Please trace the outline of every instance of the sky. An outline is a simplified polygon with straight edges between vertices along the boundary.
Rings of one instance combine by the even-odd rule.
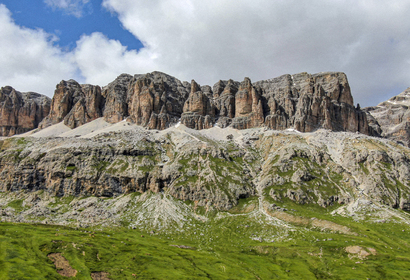
[[[376,105],[410,87],[410,1],[404,0],[309,0],[142,0],[0,0],[0,86],[9,85],[20,91],[35,91],[52,97],[56,86],[62,80],[74,79],[81,83],[87,83],[105,86],[122,73],[142,74],[154,71],[161,71],[186,81],[194,79],[201,85],[212,85],[220,80],[231,79],[242,81],[246,76],[254,81],[303,72],[314,73],[329,71],[340,71],[347,74],[355,102],[363,107]]]

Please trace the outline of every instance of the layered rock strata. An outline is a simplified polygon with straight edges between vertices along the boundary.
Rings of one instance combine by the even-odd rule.
[[[231,81],[220,81],[214,85],[212,93],[207,95],[199,91],[191,89],[189,104],[196,104],[194,109],[189,106],[184,106],[183,124],[195,129],[208,128],[213,124],[223,127],[230,126],[239,129],[244,129],[264,126],[272,129],[281,130],[292,128],[302,132],[310,132],[322,127],[335,131],[347,131],[354,132],[358,131],[365,134],[369,132],[366,114],[359,109],[354,107],[349,85],[345,73],[321,73],[313,75],[303,73],[294,75],[284,75],[275,79],[260,81],[253,84],[248,77],[242,83]],[[197,108],[209,108],[207,112]]]
[[[385,137],[400,142],[410,148],[410,87],[398,95],[393,97],[388,100],[381,103],[374,107],[369,107],[362,109],[368,113],[368,120],[371,130],[372,135]]]
[[[113,82],[102,89],[98,86],[80,85],[73,80],[63,81],[58,85],[52,102],[50,115],[41,124],[41,128],[63,121],[68,126],[73,128],[102,116],[109,122],[115,123],[127,118],[132,122],[151,129],[164,129],[180,121],[189,128],[204,129],[214,126],[242,129],[257,127],[266,127],[277,130],[293,128],[302,132],[309,132],[321,128],[339,131],[369,133],[366,114],[358,108],[354,107],[349,85],[345,73],[330,73],[285,75],[273,79],[260,81],[253,84],[248,77],[242,83],[231,80],[220,81],[213,86],[200,86],[193,79],[190,84],[160,72],[154,72],[143,75],[121,75]]]
[[[215,107],[213,102],[212,93],[208,87],[206,89],[206,93],[203,92],[198,84],[192,79],[191,86],[191,90],[187,100],[185,101],[183,109],[183,113],[181,117],[181,122],[187,126],[196,129],[205,129],[210,128],[214,125],[215,121]]]
[[[299,131],[304,132],[309,132],[319,128],[329,129],[335,131],[344,131],[368,133],[368,126],[366,116],[362,111],[354,107],[353,100],[347,78],[344,73],[320,73],[312,75],[304,73],[293,75],[286,75],[270,80],[255,83],[255,86],[261,88],[262,94],[264,101],[265,121],[265,125],[271,128],[281,130],[288,128],[294,128]]]
[[[26,137],[22,139],[11,138],[0,141],[0,192],[31,191],[43,190],[51,196],[99,196],[110,197],[130,193],[161,193],[201,206],[227,210],[236,205],[240,198],[259,196],[271,202],[290,200],[300,204],[316,204],[324,207],[351,203],[358,200],[365,200],[377,206],[386,205],[410,211],[410,149],[389,140],[371,137],[356,133],[319,131],[313,133],[281,132],[261,128],[248,130],[221,129],[215,126],[209,130],[194,130],[181,126],[160,132],[147,130],[140,126],[124,123],[123,127],[133,128],[121,131],[117,128],[110,133],[105,130],[97,134],[75,138],[69,137],[44,138]]]
[[[9,86],[0,88],[0,136],[10,136],[23,133],[38,127],[39,123],[49,114],[50,108],[50,99],[43,95],[32,92],[22,93]]]

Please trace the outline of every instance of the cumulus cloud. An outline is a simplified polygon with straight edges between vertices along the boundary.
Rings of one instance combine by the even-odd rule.
[[[55,9],[59,9],[65,11],[67,14],[72,15],[78,17],[82,17],[84,12],[84,9],[90,1],[88,0],[44,0],[44,3],[49,6]]]
[[[0,4],[0,66],[0,86],[10,85],[21,91],[35,91],[52,96],[56,85],[63,77],[70,78],[70,77],[77,78],[76,73],[76,67],[70,61],[70,54],[63,53],[59,48],[54,46],[55,37],[41,30],[36,30],[20,27],[13,22],[10,11],[2,4]]]
[[[65,53],[53,44],[53,37],[40,30],[22,28],[14,24],[7,9],[0,4],[0,46],[2,67],[0,71],[0,83],[15,85],[21,80],[26,80],[25,90],[36,90],[48,94],[42,89],[53,87],[62,79],[79,78],[79,82],[106,85],[122,73],[145,73],[156,70],[165,72],[183,80],[194,79],[201,84],[211,85],[221,79],[233,79],[241,81],[246,75],[254,81],[276,77],[288,73],[332,71],[342,71],[347,74],[355,100],[363,106],[375,105],[398,93],[410,85],[410,53],[408,49],[410,42],[410,21],[406,12],[410,9],[410,2],[397,0],[387,1],[358,0],[332,1],[323,0],[305,1],[293,0],[281,1],[259,0],[204,0],[103,0],[103,6],[117,15],[124,27],[144,44],[144,48],[138,50],[129,50],[118,41],[107,38],[102,32],[81,36],[72,52]],[[87,4],[89,0],[45,0],[60,8],[69,7],[69,4]]]
[[[79,40],[73,54],[73,59],[84,77],[86,83],[105,85],[114,80],[120,73],[126,73],[135,74],[136,72],[143,73],[151,72],[157,69],[155,56],[150,53],[148,49],[143,49],[138,52],[135,50],[129,50],[118,41],[108,39],[103,33],[96,32],[89,35],[83,35],[81,39]]]
[[[386,93],[391,95],[390,91],[410,86],[410,72],[406,71],[409,65],[410,55],[408,51],[410,22],[407,13],[410,7],[410,2],[402,1],[329,1],[325,0],[305,1],[290,0],[286,1],[254,0],[244,1],[222,0],[158,0],[154,1],[132,0],[104,0],[102,5],[117,14],[124,26],[145,44],[145,50],[156,57],[155,64],[159,70],[167,72],[183,79],[195,79],[201,83],[213,83],[220,79],[234,78],[241,81],[247,75],[254,81],[278,76],[287,73],[333,71],[343,71],[347,74],[356,100],[364,105],[374,104],[387,98]],[[137,62],[133,72],[141,72]],[[133,58],[137,61],[139,54],[133,54]]]

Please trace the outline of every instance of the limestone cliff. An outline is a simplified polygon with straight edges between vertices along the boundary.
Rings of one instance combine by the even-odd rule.
[[[248,77],[242,83],[231,81],[220,81],[214,85],[212,94],[205,96],[191,90],[190,98],[196,98],[195,102],[191,100],[187,104],[196,103],[196,108],[203,107],[209,103],[216,110],[211,109],[209,113],[202,110],[196,111],[188,106],[185,107],[182,123],[191,128],[199,129],[207,128],[214,123],[222,128],[230,126],[239,129],[243,129],[255,127],[266,127],[277,130],[292,128],[302,132],[309,132],[321,128],[325,128],[334,131],[347,131],[368,134],[369,131],[366,114],[359,109],[354,107],[349,85],[345,74],[336,72],[334,73],[321,73],[312,75],[305,73],[293,75],[285,75],[273,79],[260,81],[253,84]]]
[[[215,121],[215,107],[210,96],[204,93],[196,82],[192,79],[191,86],[191,90],[187,100],[185,101],[183,110],[184,112],[181,117],[181,123],[185,124],[188,127],[196,129],[205,129],[210,128],[214,125]],[[209,87],[207,92],[213,94],[209,91]]]
[[[124,120],[128,115],[128,108],[127,97],[128,87],[130,82],[133,77],[127,74],[123,74],[118,76],[115,80],[108,85],[102,89],[102,94],[105,99],[105,103],[103,112],[103,116],[105,120],[111,123],[115,123]]]
[[[160,72],[154,72],[146,75],[136,75],[130,83],[128,91],[128,104],[130,120],[139,125],[153,129],[164,129],[177,122],[183,111],[184,103],[188,96],[189,89],[175,78]]]
[[[312,133],[280,132],[263,128],[242,130],[214,128],[199,130],[190,129],[182,125],[161,131],[145,129],[135,124],[125,122],[120,125],[114,124],[111,133],[105,126],[100,133],[86,131],[73,133],[76,137],[62,136],[53,138],[27,137],[23,139],[13,138],[0,141],[0,192],[24,191],[29,192],[43,190],[51,196],[94,196],[113,197],[128,193],[163,193],[184,201],[192,201],[197,205],[226,210],[236,205],[239,199],[254,196],[273,201],[291,200],[301,204],[317,204],[323,207],[351,204],[359,200],[368,200],[375,204],[410,210],[410,149],[389,140],[367,136],[357,133],[318,131]]]
[[[346,75],[338,72],[312,74],[302,73],[294,75],[286,75],[270,80],[255,83],[262,91],[262,95],[266,101],[263,108],[266,112],[265,124],[271,128],[280,130],[292,127],[302,132],[309,132],[319,128],[329,129],[333,131],[347,131],[354,132],[358,131],[368,135],[368,126],[366,116],[363,112],[355,108]]]
[[[397,141],[410,148],[410,87],[398,95],[393,97],[386,101],[385,101],[374,107],[370,107],[364,108],[364,111],[368,112],[368,121],[370,125],[372,135],[380,136]]]
[[[81,85],[74,81],[63,81],[58,85],[52,101],[50,114],[39,127],[42,128],[62,121],[71,128],[77,127],[94,119],[103,116],[107,122],[115,123],[125,119],[148,128],[162,130],[180,121],[189,128],[204,129],[214,126],[242,129],[257,127],[266,127],[277,130],[293,128],[302,132],[309,132],[323,127],[335,131],[344,131],[369,133],[366,114],[358,108],[354,107],[349,85],[345,74],[336,72],[329,73],[285,75],[273,79],[260,81],[253,84],[249,78],[240,83],[232,80],[220,81],[213,86],[200,86],[194,80],[190,84],[160,72],[153,72],[143,75],[132,75],[123,74],[103,89],[97,86]]]
[[[81,85],[72,79],[68,81],[61,81],[57,86],[53,97],[51,101],[51,106],[49,115],[40,123],[39,128],[44,128],[51,125],[64,121],[64,124],[72,128],[80,126],[101,116],[102,112],[103,98],[101,94],[101,89],[99,86],[85,85]]]
[[[50,110],[50,99],[43,95],[32,92],[22,93],[9,86],[0,88],[0,136],[10,136],[23,133],[36,128],[43,118],[47,116]]]

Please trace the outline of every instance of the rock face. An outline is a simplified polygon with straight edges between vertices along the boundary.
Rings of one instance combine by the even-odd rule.
[[[310,132],[323,127],[335,131],[345,131],[369,133],[366,114],[358,108],[354,107],[349,85],[345,73],[331,73],[284,75],[277,78],[257,82],[253,84],[249,78],[240,83],[232,80],[220,81],[213,86],[200,86],[194,80],[190,84],[160,72],[153,72],[143,75],[131,76],[123,73],[113,82],[101,90],[98,86],[80,85],[74,81],[63,81],[58,85],[52,102],[50,115],[41,124],[41,128],[63,121],[66,125],[73,128],[102,116],[109,122],[116,123],[126,118],[133,123],[152,129],[165,129],[179,121],[187,127],[200,130],[215,126],[242,129],[258,127],[266,127],[277,130],[293,128],[302,132]]]
[[[181,81],[162,72],[153,72],[142,75],[121,74],[113,82],[102,88],[92,85],[81,85],[73,80],[59,82],[57,86],[51,104],[48,98],[34,93],[20,93],[9,87],[2,88],[0,97],[1,109],[0,135],[7,136],[22,133],[38,127],[41,129],[62,121],[71,128],[75,128],[100,117],[111,123],[116,123],[125,119],[147,128],[163,130],[179,122],[194,130],[208,129],[214,126],[241,129],[264,127],[276,130],[294,129],[303,132],[311,132],[321,128],[337,131],[358,132],[368,135],[385,137],[410,146],[410,88],[398,95],[376,106],[362,109],[355,107],[346,75],[339,72],[327,72],[315,74],[301,73],[293,75],[286,75],[253,83],[248,77],[241,82],[230,80],[217,82],[213,87],[199,85],[193,79],[191,83]]]
[[[371,134],[375,136],[380,136],[397,141],[410,148],[410,87],[403,92],[380,104],[374,107],[369,107],[362,109],[368,113],[367,117],[371,130]]]
[[[105,99],[105,104],[103,114],[104,118],[107,122],[114,123],[121,121],[128,116],[128,108],[127,97],[128,87],[130,82],[133,77],[127,74],[123,74],[118,76],[114,81],[107,86],[102,89],[102,94]]]
[[[354,107],[349,85],[345,73],[321,73],[313,75],[304,73],[293,75],[286,75],[270,80],[254,83],[262,89],[262,95],[265,100],[264,107],[266,114],[265,123],[268,127],[281,130],[287,128],[294,128],[299,131],[304,132],[309,132],[319,128],[329,129],[335,131],[344,131],[368,133],[368,126],[366,116],[364,113]]]
[[[347,131],[354,132],[358,131],[365,134],[369,132],[366,114],[359,109],[354,107],[349,85],[345,73],[321,73],[313,75],[303,73],[294,75],[286,75],[276,78],[257,82],[253,84],[248,77],[242,83],[231,81],[220,81],[214,85],[212,94],[204,95],[191,90],[190,99],[184,109],[183,124],[196,129],[207,128],[214,123],[221,127],[230,126],[239,129],[244,129],[263,126],[277,130],[292,128],[302,132],[310,132],[322,127],[335,131]],[[206,103],[210,111],[198,110],[198,106],[205,107]],[[192,110],[189,104],[199,104]]]
[[[100,117],[111,123],[115,123],[123,120],[127,118],[131,121],[139,125],[153,129],[165,129],[172,123],[177,123],[183,111],[183,105],[188,95],[188,89],[178,80],[168,75],[158,72],[154,72],[144,75],[137,75],[133,76],[125,74],[120,75],[117,79],[102,89],[98,86],[88,85],[80,85],[75,80],[63,81],[57,86],[52,102],[50,113],[44,121],[40,124],[40,128],[44,128],[62,121],[71,128],[75,128]]]
[[[198,206],[228,210],[237,204],[239,199],[254,196],[265,197],[275,201],[291,200],[300,204],[315,204],[325,207],[352,203],[364,199],[378,206],[385,205],[410,211],[410,149],[386,139],[371,137],[358,133],[319,131],[307,134],[260,129],[245,130],[223,129],[216,127],[206,130],[188,129],[183,125],[160,132],[147,130],[140,126],[123,123],[127,130],[116,130],[82,138],[69,137],[45,138],[25,137],[24,140],[13,138],[0,141],[0,192],[10,192],[24,190],[28,192],[42,190],[53,196],[97,196],[110,197],[128,193],[161,193],[177,199],[194,202]]]
[[[102,116],[102,107],[104,104],[104,99],[101,93],[101,89],[99,86],[85,85],[81,85],[73,80],[61,81],[57,86],[51,102],[50,114],[40,123],[39,128],[44,128],[51,125],[64,121],[64,124],[71,128],[75,128]]]
[[[183,111],[184,103],[188,96],[188,92],[187,85],[183,85],[180,81],[168,75],[158,72],[154,72],[149,74],[134,76],[133,80],[130,83],[128,93],[128,106],[130,119],[136,124],[153,129],[164,129],[177,122]]]
[[[17,91],[9,86],[0,88],[0,136],[10,136],[23,133],[36,128],[43,118],[47,116],[50,110],[50,99],[43,95],[31,92],[23,93]]]
[[[215,107],[212,101],[212,93],[209,87],[206,87],[207,92],[205,94],[196,82],[192,79],[191,86],[191,90],[187,100],[185,101],[183,109],[183,113],[181,117],[181,122],[187,126],[196,129],[205,129],[210,128],[214,125],[215,121]]]

